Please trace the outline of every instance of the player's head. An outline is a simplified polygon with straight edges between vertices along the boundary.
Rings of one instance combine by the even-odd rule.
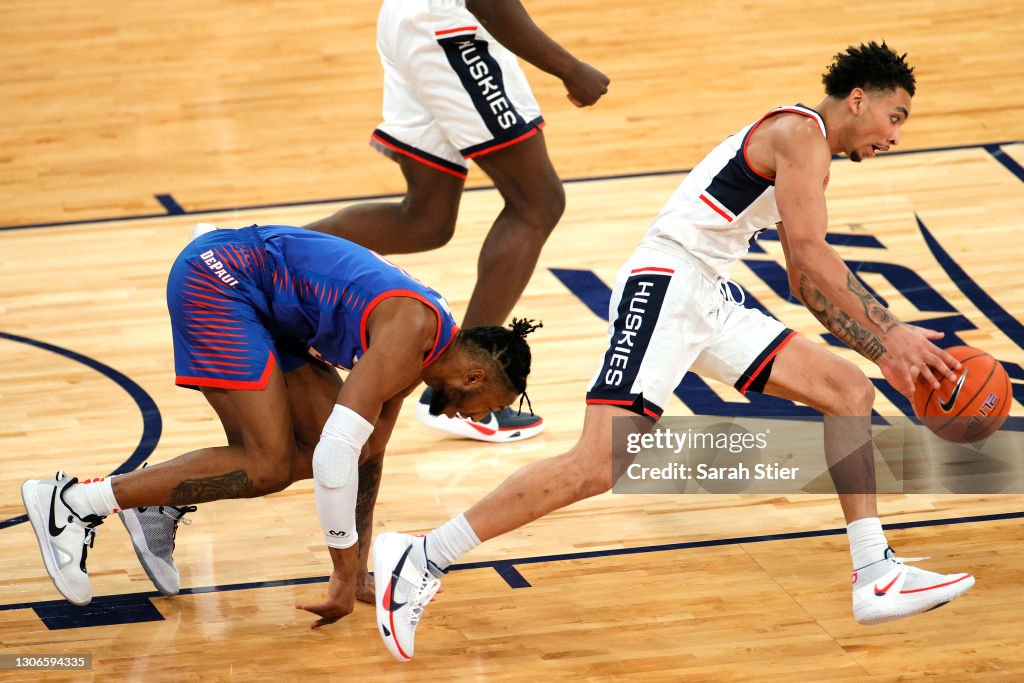
[[[525,393],[531,362],[531,352],[525,337],[540,326],[532,320],[514,319],[508,327],[490,326],[477,326],[460,331],[454,357],[445,362],[446,372],[428,382],[434,391],[429,410],[432,415],[444,414],[452,417],[458,414],[476,419],[483,419],[487,414],[508,406]]]
[[[827,96],[842,104],[844,113],[849,114],[835,132],[843,152],[853,161],[858,162],[865,156],[874,156],[877,151],[885,151],[899,143],[901,126],[909,116],[911,103],[916,87],[914,69],[906,63],[906,54],[899,55],[884,43],[880,45],[874,42],[849,47],[835,56],[831,65],[822,77]]]

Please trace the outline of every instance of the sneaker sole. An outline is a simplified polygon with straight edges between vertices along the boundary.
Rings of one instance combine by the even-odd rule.
[[[874,625],[889,622],[923,613],[937,609],[959,597],[968,591],[975,583],[974,576],[969,577],[958,582],[956,591],[949,591],[938,594],[938,599],[924,603],[919,603],[902,610],[884,607],[863,611],[862,616],[858,617],[855,611],[855,620],[862,625]]]
[[[524,427],[487,430],[489,433],[476,429],[467,422],[461,419],[430,415],[428,405],[421,403],[417,403],[414,412],[415,416],[423,424],[432,429],[464,438],[493,443],[508,443],[525,440],[534,437],[544,431],[545,425],[543,419],[531,425]]]
[[[136,542],[136,535],[144,537],[143,531],[136,515],[127,516],[122,512],[118,512],[118,516],[129,533],[134,550],[141,565],[147,576],[159,592],[165,596],[174,596],[180,592],[180,579],[173,587],[159,579],[150,568],[150,563],[167,565],[167,563],[146,548],[141,548]]]
[[[389,653],[399,662],[409,662],[412,658],[407,656],[401,651],[395,638],[391,612],[382,606],[382,597],[386,592],[392,577],[393,566],[386,567],[381,564],[380,558],[386,554],[392,555],[390,546],[394,546],[400,556],[406,544],[399,534],[392,532],[387,532],[377,537],[372,547],[374,572],[376,618],[378,631]],[[389,634],[385,632],[385,622],[391,626]]]
[[[45,568],[54,585],[64,598],[78,606],[86,606],[91,603],[92,596],[80,597],[74,592],[66,582],[54,557],[50,543],[50,536],[46,528],[45,516],[38,508],[38,497],[33,489],[41,482],[37,480],[29,480],[24,482],[21,489],[22,499],[37,541]]]

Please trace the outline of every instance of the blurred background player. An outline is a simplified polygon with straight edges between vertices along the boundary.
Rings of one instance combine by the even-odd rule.
[[[609,349],[589,388],[583,434],[570,452],[526,465],[471,509],[421,538],[392,533],[381,534],[374,546],[378,628],[389,650],[399,661],[412,658],[414,635],[424,603],[447,566],[477,545],[571,503],[609,490],[613,484],[612,419],[631,416],[649,429],[687,370],[732,385],[742,393],[756,391],[808,404],[824,414],[825,454],[846,520],[853,567],[853,613],[858,622],[870,625],[927,611],[954,599],[974,585],[970,573],[942,575],[905,564],[889,548],[877,513],[870,419],[875,387],[856,365],[796,334],[780,322],[733,299],[728,270],[762,230],[777,224],[792,292],[831,333],[880,367],[884,376],[900,393],[911,397],[917,380],[939,387],[935,375],[950,376],[960,363],[929,341],[943,335],[902,323],[864,288],[825,239],[828,223],[825,194],[832,154],[843,154],[856,163],[898,144],[916,86],[912,68],[885,44],[869,43],[838,54],[823,78],[827,97],[814,109],[800,105],[777,108],[721,143],[683,180],[619,275],[610,301]]]
[[[177,521],[196,504],[226,498],[258,497],[283,489],[293,482],[313,477],[317,510],[334,566],[325,602],[302,606],[322,617],[315,625],[330,623],[350,612],[359,586],[365,601],[373,594],[364,570],[374,504],[381,473],[381,461],[404,398],[422,381],[434,389],[431,411],[453,416],[457,413],[479,418],[510,403],[524,392],[531,359],[525,336],[534,326],[516,319],[511,328],[479,327],[458,330],[442,296],[368,249],[328,235],[286,226],[254,226],[237,230],[212,230],[188,244],[172,266],[167,287],[178,385],[200,389],[221,420],[229,445],[199,449],[166,462],[121,476],[79,481],[61,472],[54,479],[25,481],[21,493],[47,569],[58,590],[71,602],[86,606],[93,596],[86,566],[86,549],[92,547],[96,527],[109,515],[120,511],[144,567],[162,594],[176,594],[180,581],[171,554]],[[332,366],[351,370],[343,384]]]
[[[578,107],[593,105],[607,90],[609,79],[597,69],[575,58],[534,24],[519,0],[384,0],[377,23],[377,45],[384,71],[383,122],[372,134],[371,145],[398,163],[407,182],[407,193],[400,203],[359,203],[306,227],[340,236],[384,254],[418,252],[438,248],[452,238],[470,158],[488,174],[505,202],[482,245],[478,262],[478,278],[462,325],[502,325],[530,279],[544,242],[563,214],[565,199],[562,185],[548,155],[542,129],[545,122],[515,55],[563,81],[570,101]],[[431,391],[428,387],[417,405],[416,416],[428,426],[458,435],[486,441],[515,441],[538,435],[544,427],[541,417],[505,409],[478,422],[430,414]]]

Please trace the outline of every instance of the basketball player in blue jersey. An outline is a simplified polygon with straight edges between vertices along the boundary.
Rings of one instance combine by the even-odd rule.
[[[593,105],[607,90],[609,79],[597,69],[575,58],[535,24],[518,0],[383,0],[377,24],[377,46],[384,72],[383,121],[371,135],[372,146],[398,163],[408,187],[401,203],[365,203],[351,206],[306,227],[340,236],[384,254],[420,252],[444,246],[453,235],[470,160],[475,161],[491,179],[505,203],[482,245],[478,261],[478,278],[463,322],[464,326],[502,325],[524,290],[546,240],[565,210],[564,190],[547,152],[540,110],[516,56],[563,81],[569,100],[578,107]],[[431,428],[492,443],[528,439],[544,430],[540,416],[505,410],[477,421],[430,414],[431,390],[429,386],[416,407],[416,416]]]
[[[939,387],[935,376],[949,375],[959,364],[930,341],[942,335],[902,323],[867,292],[825,239],[828,224],[824,192],[833,153],[859,161],[898,144],[915,89],[914,69],[884,44],[869,43],[840,52],[823,78],[827,97],[814,109],[800,105],[777,108],[718,145],[685,179],[620,272],[610,302],[609,348],[590,386],[582,436],[570,452],[525,466],[465,513],[421,538],[392,533],[381,534],[374,546],[378,626],[389,651],[402,662],[412,657],[415,630],[426,598],[433,594],[446,567],[479,543],[512,530],[568,504],[607,491],[612,485],[612,420],[618,416],[645,416],[655,421],[687,370],[733,385],[740,392],[761,392],[805,403],[825,414],[825,454],[848,526],[853,568],[853,612],[859,623],[872,624],[924,612],[956,598],[975,583],[971,574],[938,574],[905,564],[889,549],[876,508],[870,423],[875,387],[856,366],[756,310],[743,307],[731,295],[728,271],[761,230],[777,225],[786,259],[791,290],[830,332],[880,367],[885,379],[909,397],[917,380]]]
[[[423,381],[433,389],[432,412],[477,417],[507,406],[524,391],[531,358],[525,336],[534,326],[519,319],[509,329],[489,326],[458,330],[442,296],[368,249],[331,236],[285,226],[255,226],[238,230],[215,230],[190,243],[172,265],[167,289],[178,385],[200,389],[220,418],[229,444],[196,450],[164,463],[120,476],[80,481],[61,472],[52,480],[29,480],[22,487],[23,499],[47,569],[58,590],[73,604],[87,605],[93,597],[85,560],[98,523],[120,511],[145,569],[162,594],[177,594],[180,580],[171,553],[177,521],[196,504],[226,498],[256,497],[280,490],[301,479],[313,478],[317,510],[334,565],[325,602],[304,607],[322,616],[316,624],[329,623],[351,611],[358,583],[367,601],[371,592],[365,572],[356,572],[360,558],[365,568],[371,515],[381,472],[381,461],[404,398]],[[350,370],[343,384],[331,366]]]

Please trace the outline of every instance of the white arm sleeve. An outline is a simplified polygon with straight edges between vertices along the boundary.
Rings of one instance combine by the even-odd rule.
[[[362,447],[373,431],[373,425],[353,411],[341,405],[336,405],[325,425],[312,459],[315,495],[318,515],[328,546],[336,548],[348,548],[358,540],[355,517],[358,486],[358,462]]]

